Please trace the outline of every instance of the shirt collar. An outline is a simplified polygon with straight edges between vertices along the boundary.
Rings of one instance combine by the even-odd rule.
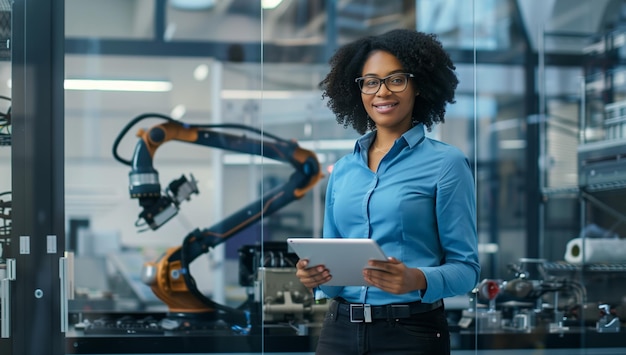
[[[409,147],[413,148],[422,141],[425,136],[424,127],[423,123],[419,123],[406,132],[401,136],[406,142]],[[359,153],[361,151],[367,151],[371,145],[375,137],[376,131],[372,131],[367,133],[357,140],[354,150],[355,153]]]

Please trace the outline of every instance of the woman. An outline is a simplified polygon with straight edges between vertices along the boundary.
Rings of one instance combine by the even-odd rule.
[[[330,60],[331,70],[321,83],[330,108],[344,127],[352,126],[362,137],[357,140],[354,151],[336,162],[328,181],[323,232],[323,238],[370,238],[376,240],[390,260],[369,262],[372,268],[363,269],[363,277],[371,287],[324,286],[332,277],[332,272],[323,265],[309,265],[307,260],[298,261],[296,275],[304,285],[316,290],[316,298],[332,298],[319,338],[316,354],[450,354],[449,334],[442,298],[468,293],[478,283],[480,267],[478,262],[474,181],[468,160],[459,149],[425,136],[425,129],[430,130],[434,124],[444,122],[446,104],[453,103],[458,81],[453,63],[435,36],[410,30],[394,30],[379,36],[367,37],[341,47]]]

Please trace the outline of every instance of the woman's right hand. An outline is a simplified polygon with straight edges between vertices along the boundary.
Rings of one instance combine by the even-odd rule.
[[[332,277],[329,270],[323,265],[318,265],[314,267],[308,267],[308,259],[302,259],[297,262],[296,267],[296,275],[304,286],[308,288],[314,288],[329,281]]]

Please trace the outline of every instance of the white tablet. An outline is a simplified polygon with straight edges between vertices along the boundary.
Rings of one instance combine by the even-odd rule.
[[[378,244],[374,240],[365,238],[289,238],[287,241],[289,248],[295,252],[300,259],[308,259],[311,267],[318,265],[325,265],[332,275],[332,279],[323,285],[334,286],[366,286],[368,285],[363,278],[362,272],[363,268],[368,268],[368,260],[387,260],[387,258]]]

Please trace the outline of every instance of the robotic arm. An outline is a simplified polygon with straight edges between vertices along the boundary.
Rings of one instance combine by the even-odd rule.
[[[195,229],[186,236],[181,246],[170,248],[159,260],[145,264],[142,279],[162,301],[168,306],[170,313],[185,314],[213,313],[220,311],[234,317],[234,323],[243,323],[242,312],[217,304],[199,292],[189,271],[189,264],[198,257],[232,237],[264,216],[268,216],[290,203],[304,196],[323,176],[317,159],[313,152],[303,149],[294,141],[288,141],[244,125],[194,125],[186,124],[158,114],[144,114],[133,119],[120,133],[114,143],[113,154],[118,161],[132,167],[129,176],[131,198],[139,199],[139,205],[143,208],[136,225],[147,225],[154,231],[177,214],[180,204],[198,191],[196,180],[191,176],[190,180],[184,176],[171,182],[162,193],[158,173],[153,166],[153,159],[158,148],[169,141],[179,141],[232,151],[256,155],[291,164],[296,170],[283,185],[269,191],[258,200],[251,203],[210,227],[203,229]],[[167,122],[137,132],[138,139],[132,160],[126,160],[117,155],[117,148],[121,140],[131,127],[146,118],[161,118]],[[255,138],[227,133],[218,129],[241,130],[251,132],[260,137]]]

